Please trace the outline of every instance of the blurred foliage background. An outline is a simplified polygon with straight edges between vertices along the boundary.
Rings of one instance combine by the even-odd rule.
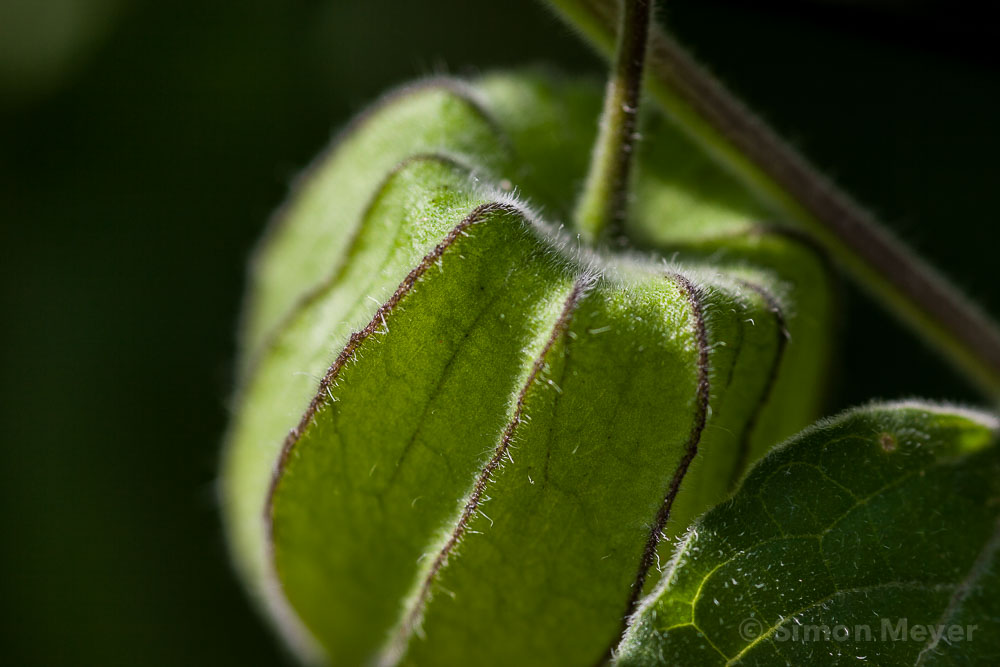
[[[600,62],[536,2],[247,0],[237,3],[185,0],[0,0],[0,535],[0,663],[14,665],[133,665],[272,664],[284,659],[263,624],[254,617],[229,569],[215,505],[215,468],[225,423],[236,322],[248,252],[294,177],[337,127],[387,86],[419,75],[548,61],[572,71],[602,71]],[[961,3],[884,1],[739,3],[719,0],[668,0],[660,17],[756,109],[993,312],[1000,313],[1000,291],[995,280],[1000,88],[996,26]],[[968,388],[853,288],[845,288],[840,373],[830,397],[831,410],[874,397],[924,396],[975,401]]]

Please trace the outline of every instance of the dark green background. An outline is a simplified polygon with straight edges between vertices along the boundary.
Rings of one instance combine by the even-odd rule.
[[[23,18],[0,26],[0,120],[0,536],[0,663],[16,665],[111,665],[268,664],[283,659],[264,626],[252,615],[226,562],[213,487],[232,364],[234,333],[247,253],[294,176],[339,125],[390,84],[435,71],[465,72],[520,63],[554,61],[571,70],[599,71],[600,63],[547,13],[529,0],[486,2],[459,0],[332,2],[245,0],[240,2],[89,0],[98,19],[66,55],[39,36],[64,0],[0,0]],[[792,140],[993,311],[1000,311],[995,275],[1000,93],[994,27],[953,3],[762,3],[752,12],[733,2],[670,1],[666,16],[685,42]],[[922,396],[969,400],[976,398],[924,349],[849,288],[839,377],[831,397],[831,410],[872,397]]]

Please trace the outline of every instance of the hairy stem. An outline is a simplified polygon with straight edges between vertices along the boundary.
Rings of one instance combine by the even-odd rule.
[[[667,35],[653,25],[650,30],[647,87],[659,106],[722,165],[779,213],[809,230],[827,249],[848,274],[907,325],[944,354],[955,367],[993,399],[1000,397],[1000,332],[995,323],[942,276],[884,229],[875,218],[833,185],[748,110]],[[611,51],[617,10],[615,0],[548,0],[570,24],[575,26],[604,53]]]
[[[595,144],[587,178],[575,214],[577,228],[586,240],[595,244],[603,235],[620,236],[628,205],[629,178],[637,133],[638,112],[647,48],[652,0],[621,0],[621,7],[615,60],[606,90],[599,134]]]

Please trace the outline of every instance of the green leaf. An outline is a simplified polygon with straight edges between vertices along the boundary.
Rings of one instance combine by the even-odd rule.
[[[785,230],[746,222],[758,212],[751,198],[666,125],[652,125],[637,170],[634,233],[645,253],[583,251],[561,223],[586,168],[601,86],[537,73],[490,75],[472,84],[437,84],[397,96],[346,135],[313,170],[259,256],[261,271],[250,297],[250,331],[244,351],[244,375],[224,463],[224,499],[234,556],[261,603],[304,656],[316,648],[337,663],[459,664],[473,653],[489,664],[593,662],[608,654],[643,591],[651,589],[672,544],[661,537],[680,534],[693,518],[726,496],[749,463],[816,416],[832,312],[827,268],[812,246]],[[451,101],[454,89],[477,101],[474,112],[448,118],[455,137],[476,136],[459,154],[448,140],[417,140],[414,128],[438,128],[423,96],[429,89]],[[369,170],[361,146],[393,146],[394,163]],[[688,213],[698,225],[674,224],[673,211]]]
[[[753,468],[732,499],[714,508],[695,523],[680,545],[656,592],[642,604],[617,652],[616,665],[830,664],[996,664],[1000,658],[1000,584],[1000,449],[995,443],[997,424],[993,417],[964,410],[916,403],[882,404],[854,410],[811,428],[769,454]]]

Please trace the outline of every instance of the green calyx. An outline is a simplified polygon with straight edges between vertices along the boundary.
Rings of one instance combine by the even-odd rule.
[[[591,664],[609,656],[643,593],[652,590],[678,536],[697,515],[727,497],[752,461],[818,416],[832,318],[830,279],[822,255],[796,234],[766,221],[770,213],[669,124],[650,118],[631,174],[634,192],[623,228],[630,245],[621,251],[587,249],[567,223],[586,172],[600,104],[600,85],[537,73],[490,75],[468,83],[442,78],[402,89],[356,121],[316,164],[275,222],[257,257],[243,336],[242,379],[224,465],[224,499],[234,556],[253,589],[303,655],[324,655],[334,663],[462,664],[470,654],[489,664]]]

